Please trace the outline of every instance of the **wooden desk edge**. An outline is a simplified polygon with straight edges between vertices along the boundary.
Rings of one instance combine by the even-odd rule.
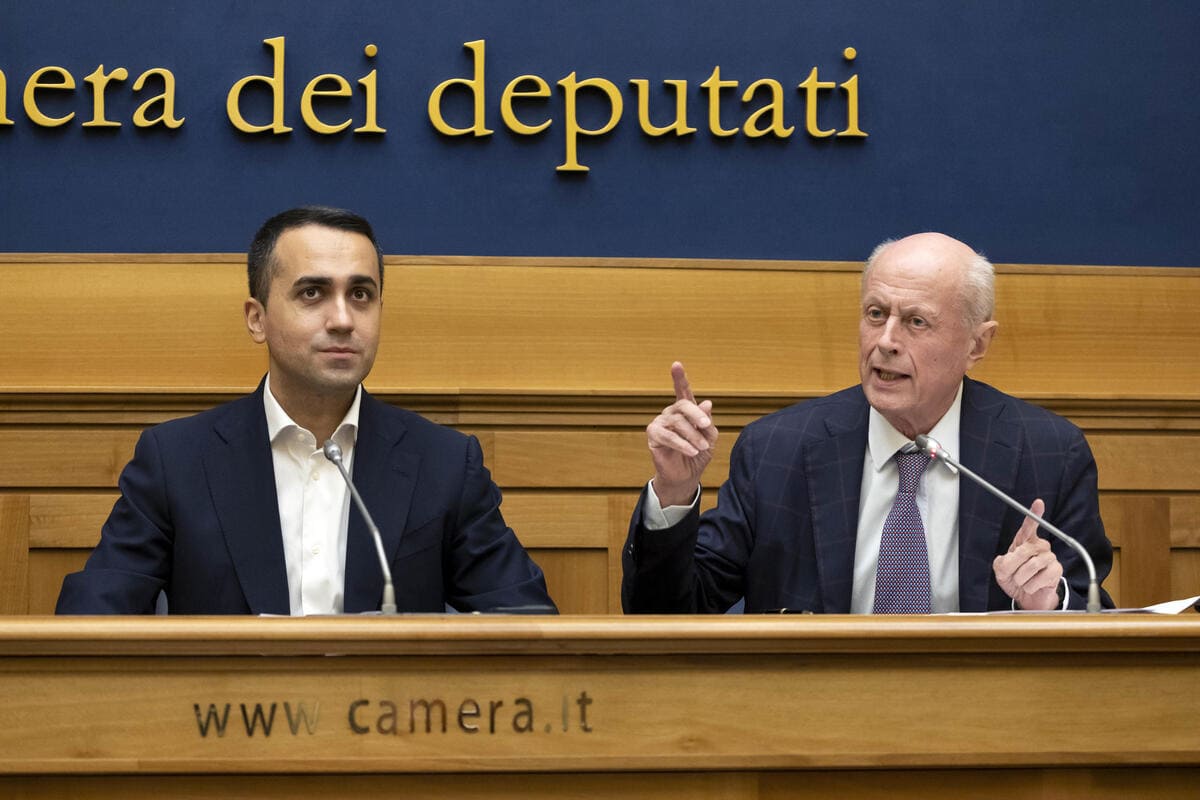
[[[1200,617],[1193,614],[1166,616],[1143,614],[1024,614],[991,616],[900,617],[812,616],[572,616],[554,617],[459,615],[294,618],[226,617],[0,617],[0,657],[28,656],[317,655],[335,653],[345,655],[637,655],[772,653],[776,654],[933,652],[942,653],[1200,652]]]

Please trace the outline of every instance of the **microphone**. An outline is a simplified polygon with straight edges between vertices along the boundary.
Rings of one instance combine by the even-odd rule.
[[[344,465],[340,446],[331,439],[323,444],[323,452],[326,458],[337,466],[349,490],[373,537],[384,580],[384,587],[381,608],[382,614],[396,614],[395,595],[391,572],[384,552],[381,534]]]
[[[1074,538],[1065,533],[1000,490],[985,479],[965,467],[946,452],[939,442],[928,436],[923,434],[915,437],[914,443],[933,460],[942,463],[954,474],[964,474],[980,486],[1012,508],[1029,518],[1080,554],[1086,565],[1089,575],[1087,606],[1087,612],[1095,613],[1101,610],[1099,591],[1094,563],[1091,557],[1083,546]]]

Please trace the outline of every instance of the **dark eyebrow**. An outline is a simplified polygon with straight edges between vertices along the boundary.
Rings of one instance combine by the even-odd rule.
[[[359,286],[368,285],[373,288],[377,288],[377,283],[375,279],[368,275],[355,275],[350,278],[350,286]]]
[[[324,288],[334,285],[331,278],[319,276],[301,276],[294,281],[293,288],[302,288],[311,286]],[[366,275],[354,275],[349,280],[350,286],[359,286],[368,285],[377,289],[377,282],[373,277]]]

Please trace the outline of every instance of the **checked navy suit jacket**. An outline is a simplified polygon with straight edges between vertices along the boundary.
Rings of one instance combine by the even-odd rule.
[[[701,515],[695,511],[671,529],[650,532],[642,526],[642,499],[634,513],[623,555],[622,601],[626,613],[722,613],[744,596],[746,613],[780,609],[818,613],[850,613],[862,470],[867,446],[869,406],[860,385],[826,397],[794,405],[753,422],[743,430],[732,450],[729,479],[719,489],[717,507]],[[1044,517],[1081,542],[1094,560],[1099,581],[1108,574],[1113,554],[1099,515],[1096,462],[1080,430],[1065,419],[978,382],[965,379],[961,409],[959,461],[1026,505],[1040,497],[1046,502]],[[958,518],[960,611],[1009,610],[1012,602],[993,578],[992,560],[1007,551],[1023,517],[967,479],[961,479]],[[1070,609],[1086,607],[1087,571],[1077,553],[1054,539],[1051,543],[1068,579]],[[1102,591],[1102,603],[1111,608],[1111,599]]]

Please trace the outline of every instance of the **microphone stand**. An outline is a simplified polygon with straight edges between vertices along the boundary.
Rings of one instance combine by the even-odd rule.
[[[384,586],[380,613],[387,615],[396,614],[397,610],[392,576],[383,547],[381,534],[344,465],[340,446],[331,439],[325,442],[323,449],[324,456],[336,465],[346,483],[349,490],[372,535],[379,560],[384,580]]]

